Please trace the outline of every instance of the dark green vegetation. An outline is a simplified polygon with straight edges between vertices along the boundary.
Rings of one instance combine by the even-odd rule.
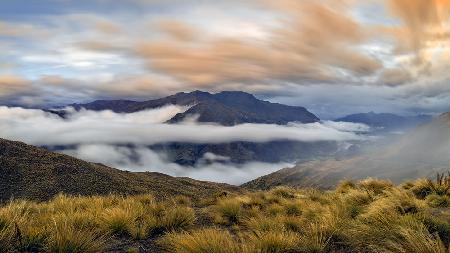
[[[66,155],[50,152],[46,150],[21,143],[0,139],[0,201],[4,202],[13,198],[22,198],[34,200],[47,200],[61,192],[72,195],[103,195],[111,193],[118,194],[137,194],[150,193],[159,198],[179,195],[190,196],[198,198],[226,190],[232,192],[239,189],[229,185],[198,181],[187,178],[177,178],[158,173],[151,173],[147,172],[137,173],[122,171],[99,164],[90,163]]]

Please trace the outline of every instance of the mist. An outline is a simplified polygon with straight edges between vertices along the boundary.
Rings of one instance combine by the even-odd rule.
[[[74,149],[66,150],[61,152],[85,160],[100,163],[113,167],[136,172],[142,172],[149,171],[158,172],[178,177],[187,177],[199,180],[211,181],[239,185],[263,175],[271,173],[280,169],[293,166],[293,163],[273,163],[249,162],[242,164],[237,164],[227,163],[228,157],[218,156],[211,153],[206,153],[202,159],[194,166],[184,166],[168,161],[164,154],[155,152],[148,148],[144,147],[133,148],[120,146],[106,145],[81,145]]]
[[[351,131],[366,128],[360,124],[345,123],[341,124],[313,123],[307,124],[292,123],[287,125],[263,124],[242,124],[234,126],[223,126],[215,124],[199,123],[191,120],[177,124],[168,124],[164,122],[179,113],[185,111],[187,107],[182,107],[171,105],[156,109],[127,114],[115,113],[111,111],[102,111],[98,112],[83,110],[78,112],[74,111],[65,120],[56,115],[39,110],[18,108],[0,107],[0,128],[2,138],[17,140],[36,145],[74,145],[82,143],[125,144],[148,145],[172,142],[203,143],[224,143],[237,141],[260,142],[266,142],[278,140],[289,140],[306,142],[327,141],[341,141],[358,140],[364,138]]]
[[[158,143],[181,142],[202,144],[225,143],[240,141],[257,142],[261,143],[278,140],[289,140],[306,142],[327,141],[343,142],[368,138],[361,133],[366,133],[371,130],[367,126],[360,124],[337,122],[324,122],[308,124],[293,123],[286,125],[262,124],[244,124],[233,126],[225,126],[195,122],[195,114],[190,120],[177,124],[171,124],[165,123],[178,113],[185,112],[189,107],[184,106],[168,105],[160,108],[133,113],[125,114],[108,111],[90,111],[86,110],[76,111],[72,108],[65,108],[69,113],[65,119],[53,114],[39,110],[14,107],[0,107],[0,137],[7,139],[20,141],[37,146],[65,146],[57,151],[88,161],[102,163],[109,166],[124,170],[135,171],[154,171],[180,177],[188,177],[196,179],[234,184],[240,184],[285,167],[293,166],[293,163],[275,163],[249,162],[242,164],[231,163],[229,158],[210,153],[206,153],[194,166],[183,166],[169,161],[164,153],[158,153],[147,147]]]

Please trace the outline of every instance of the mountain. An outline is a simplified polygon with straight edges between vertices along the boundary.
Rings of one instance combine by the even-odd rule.
[[[166,97],[158,99],[139,102],[127,100],[99,100],[85,104],[73,104],[69,105],[78,110],[83,108],[89,110],[110,110],[120,113],[131,113],[143,110],[156,108],[171,104],[185,106],[193,106],[185,112],[175,115],[169,122],[174,123],[182,121],[188,117],[194,115],[198,115],[198,122],[210,122],[228,126],[244,123],[286,124],[289,122],[294,122],[311,123],[319,121],[318,117],[308,111],[304,107],[296,106],[291,106],[260,100],[255,97],[251,94],[239,91],[225,91],[215,94],[199,91],[195,91],[188,93],[182,92]]]
[[[236,142],[216,144],[177,143],[167,143],[154,145],[150,147],[153,150],[164,153],[170,161],[174,162],[181,165],[195,165],[206,153],[211,153],[229,158],[228,162],[240,164],[251,161],[257,161],[270,163],[285,162],[289,162],[303,160],[308,160],[314,157],[323,157],[335,154],[339,149],[337,142],[327,142],[323,141],[317,142],[279,141],[274,141],[262,143],[242,142]]]
[[[330,188],[336,185],[337,182],[343,179],[359,179],[367,177],[373,177],[389,179],[397,183],[410,179],[433,176],[438,172],[443,172],[449,170],[450,166],[450,112],[441,115],[428,124],[422,125],[411,131],[394,143],[388,146],[364,155],[359,156],[348,159],[338,160],[312,161],[300,164],[291,168],[286,168],[254,180],[245,184],[244,186],[251,189],[266,189],[279,185],[302,186],[317,186],[325,188]]]
[[[378,113],[371,112],[367,113],[361,113],[348,115],[337,119],[335,121],[347,122],[358,123],[362,123],[367,125],[371,127],[382,131],[386,131],[403,130],[413,128],[421,124],[430,122],[432,119],[432,117],[428,115],[420,115],[407,117],[394,114],[390,113]]]
[[[199,198],[223,191],[236,192],[239,188],[229,185],[199,181],[187,178],[177,178],[159,173],[152,173],[148,172],[138,173],[122,171],[99,164],[90,163],[66,155],[55,153],[19,142],[0,139],[0,203],[15,198],[23,198],[35,200],[47,200],[61,192],[72,195],[102,195],[113,193],[128,195],[129,194],[151,193],[160,198],[178,195],[184,195]]]
[[[318,122],[319,118],[302,107],[298,106],[291,106],[260,100],[251,94],[239,91],[225,91],[215,94],[199,91],[194,91],[189,93],[179,93],[159,99],[138,102],[127,100],[99,100],[85,104],[74,104],[68,105],[78,110],[84,109],[97,111],[104,110],[111,110],[118,113],[131,113],[143,110],[157,108],[167,105],[191,106],[188,110],[173,117],[166,123],[179,123],[195,115],[197,121],[214,123],[226,126],[230,126],[245,123],[286,124],[290,122],[296,122],[309,123]],[[265,143],[237,142],[212,144],[180,143],[163,143],[150,146],[152,150],[164,152],[170,161],[183,165],[195,165],[206,153],[212,153],[230,158],[229,162],[242,163],[250,161],[275,162],[287,161],[291,162],[330,154],[337,151],[337,144],[333,142],[326,142],[308,143],[288,141],[273,141]],[[45,110],[65,118],[66,112],[59,110]],[[47,147],[52,150],[59,150],[51,147]]]

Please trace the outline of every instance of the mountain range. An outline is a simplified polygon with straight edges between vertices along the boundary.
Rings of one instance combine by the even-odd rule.
[[[429,115],[403,116],[398,115],[390,113],[378,113],[371,112],[367,113],[362,113],[352,114],[336,119],[335,121],[345,122],[360,123],[364,124],[369,126],[377,131],[398,131],[407,130],[415,127],[421,124],[427,123],[431,121],[432,117]]]
[[[96,111],[109,110],[119,113],[131,113],[158,108],[168,105],[191,106],[185,112],[177,114],[166,123],[178,123],[190,118],[195,117],[198,122],[219,124],[225,126],[232,126],[244,123],[257,123],[285,125],[291,122],[312,123],[321,121],[318,117],[301,106],[291,106],[260,100],[253,95],[242,91],[224,91],[216,94],[200,91],[194,91],[187,93],[182,92],[158,99],[143,101],[119,100],[99,100],[84,104],[73,104],[67,105],[77,110],[82,109]],[[164,143],[148,146],[152,150],[164,153],[169,161],[182,165],[192,166],[199,162],[207,153],[211,153],[229,158],[228,162],[237,163],[243,163],[251,161],[272,162],[290,162],[328,155],[338,151],[338,145],[334,142],[319,142],[311,143],[283,140],[258,143],[240,141],[212,144],[187,143],[183,142]],[[46,111],[56,114],[66,118],[68,111],[51,109]],[[59,150],[65,147],[46,147],[52,150]]]
[[[399,141],[384,149],[371,153],[347,159],[338,160],[334,159],[312,161],[301,163],[291,168],[286,168],[246,183],[240,187],[185,178],[172,177],[164,174],[148,172],[137,173],[119,170],[100,164],[83,161],[67,155],[51,152],[45,149],[32,146],[24,143],[0,139],[0,201],[4,202],[12,198],[23,198],[37,200],[48,200],[60,192],[72,195],[104,195],[112,193],[128,195],[129,194],[151,193],[160,198],[166,198],[171,196],[182,195],[198,198],[223,192],[241,192],[247,190],[269,189],[276,186],[311,187],[330,188],[335,186],[342,179],[359,179],[369,177],[388,179],[397,183],[407,180],[422,177],[428,177],[447,170],[450,162],[450,112],[441,115],[430,123],[423,125],[408,133]]]
[[[333,159],[318,161],[311,161],[299,164],[291,168],[286,168],[268,175],[258,178],[245,184],[245,187],[252,189],[267,189],[278,185],[301,186],[316,186],[324,188],[330,188],[334,186],[341,180],[346,178],[351,179],[360,179],[368,177],[373,177],[387,179],[397,183],[410,179],[433,176],[438,172],[443,172],[448,171],[450,163],[450,112],[443,114],[436,118],[430,123],[422,125],[407,133],[397,141],[387,146],[363,155],[341,160]]]
[[[187,106],[189,109],[170,118],[166,123],[179,123],[193,117],[200,123],[212,123],[227,126],[231,126],[244,123],[287,124],[291,122],[312,123],[320,121],[318,117],[303,107],[283,105],[257,99],[254,95],[240,91],[224,91],[216,94],[200,91],[194,91],[187,93],[183,92],[157,99],[144,101],[118,100],[98,100],[84,104],[73,104],[67,105],[77,110],[83,109],[96,111],[109,110],[119,113],[131,113],[159,108],[169,105]],[[223,143],[209,144],[188,143],[184,142],[161,143],[149,146],[152,150],[164,153],[168,161],[183,165],[195,166],[206,154],[211,153],[229,158],[227,161],[234,163],[243,163],[251,161],[257,161],[274,163],[279,162],[294,162],[333,156],[347,156],[360,152],[357,150],[343,151],[336,142],[327,141],[309,143],[296,141],[279,140],[262,143],[236,141]],[[367,125],[377,132],[402,131],[430,121],[432,117],[424,115],[406,117],[388,113],[375,113],[371,112],[349,115],[335,120],[345,122],[362,123]],[[51,109],[47,111],[63,117],[67,116],[68,111]],[[59,150],[65,147],[47,147],[51,150]]]
[[[158,173],[136,173],[118,170],[101,164],[87,162],[62,154],[51,152],[45,149],[32,146],[19,142],[0,139],[0,201],[5,201],[11,198],[24,198],[42,200],[48,199],[61,192],[77,195],[102,195],[112,193],[127,194],[152,193],[161,198],[177,195],[183,195],[199,197],[223,191],[237,192],[243,188],[228,185],[199,181],[187,178],[177,178]],[[336,185],[338,181],[346,178],[357,179],[368,177],[386,178],[398,183],[404,180],[431,176],[438,172],[447,171],[450,160],[450,112],[441,115],[429,123],[423,124],[411,131],[406,133],[400,140],[384,148],[351,158],[316,160],[301,163],[291,168],[286,168],[251,181],[242,186],[246,189],[267,189],[278,185],[299,186],[315,186],[323,188],[330,188]],[[299,154],[308,153],[309,145],[296,150],[293,146],[282,146],[287,143],[270,144],[279,146],[271,151],[280,156],[284,156],[291,151]],[[229,146],[226,152],[235,153],[237,157],[246,156],[253,160],[252,154],[244,153],[251,148],[223,144]],[[208,145],[216,153],[220,153],[224,146]],[[188,144],[181,143],[167,149],[176,150]],[[261,156],[271,156],[265,151],[261,151]],[[180,156],[180,159],[188,160],[193,158]],[[193,148],[201,147],[205,149],[207,145],[203,146],[199,145]],[[168,148],[162,144],[159,149]]]
[[[197,121],[201,122],[216,123],[227,126],[246,123],[286,124],[290,122],[312,123],[320,121],[318,117],[308,111],[304,107],[296,106],[291,106],[260,100],[248,93],[239,91],[224,91],[219,93],[213,94],[201,91],[194,91],[187,93],[182,92],[173,95],[158,99],[138,102],[127,100],[99,100],[85,104],[71,104],[70,106],[78,110],[83,108],[89,110],[99,111],[102,110],[111,110],[118,113],[131,113],[145,110],[158,108],[167,105],[191,106],[186,112],[180,113],[174,116],[169,122],[174,123],[180,122],[193,115],[198,115]]]

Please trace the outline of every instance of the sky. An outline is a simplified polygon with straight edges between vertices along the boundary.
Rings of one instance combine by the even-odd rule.
[[[226,90],[240,90],[249,92],[264,100],[304,106],[323,119],[331,119],[351,113],[372,111],[411,114],[425,113],[436,114],[450,110],[449,64],[450,60],[449,26],[450,0],[230,0],[226,1],[198,0],[1,0],[0,5],[0,104],[19,105],[26,107],[44,107],[102,99],[124,98],[142,100],[164,96],[183,91],[201,90],[215,92]]]

